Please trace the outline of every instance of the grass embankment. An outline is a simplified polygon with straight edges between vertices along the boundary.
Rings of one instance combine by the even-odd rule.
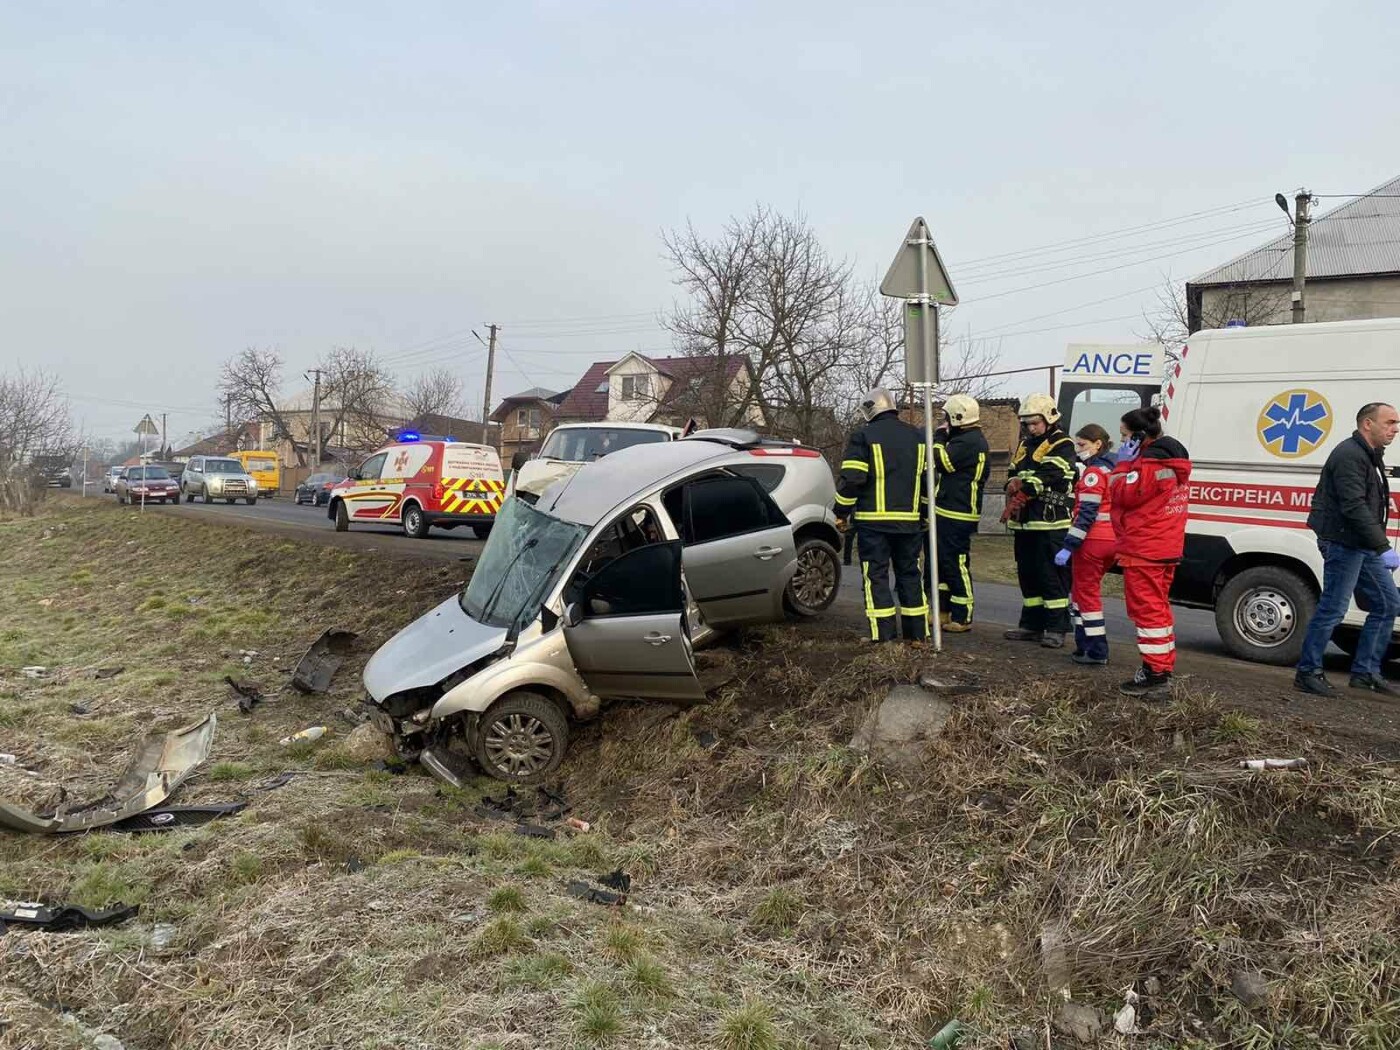
[[[453,588],[453,570],[310,547],[157,515],[64,505],[35,520],[0,527],[0,583],[12,597],[0,611],[0,741],[48,783],[109,784],[137,736],[221,712],[213,760],[178,801],[249,800],[244,814],[197,830],[142,837],[100,832],[61,840],[0,834],[0,896],[143,904],[142,916],[122,928],[64,934],[12,933],[0,941],[0,1014],[14,1022],[0,1046],[84,1046],[79,1030],[57,1020],[59,1005],[132,1048],[227,1046],[554,1048],[589,1046],[697,1048],[916,1047],[952,1016],[968,1024],[965,1046],[1044,1045],[1063,982],[1077,999],[1112,1014],[1129,986],[1143,994],[1142,1047],[1394,1047],[1399,1029],[1400,774],[1335,750],[1297,728],[1266,726],[1201,693],[1155,709],[1119,699],[1096,679],[1017,680],[994,651],[961,650],[958,665],[981,675],[988,691],[964,700],[914,773],[878,769],[844,746],[864,714],[891,684],[911,680],[925,652],[862,645],[858,625],[765,629],[707,655],[710,672],[728,681],[703,708],[621,705],[578,733],[559,785],[593,832],[536,841],[473,812],[488,782],[454,793],[424,776],[370,772],[334,737],[290,754],[275,742],[287,731],[335,716],[358,692],[359,655],[326,698],[280,697],[242,718],[221,683],[225,672],[258,680],[268,692],[326,622],[365,631],[367,649]],[[632,906],[618,912],[569,897],[566,882],[618,868],[634,876]],[[1314,760],[1309,772],[1260,775],[1237,770],[1241,755],[1302,753]],[[1266,1001],[1246,1007],[1228,989],[1239,970],[1260,971],[1271,983]],[[19,678],[14,669],[35,663],[55,669],[49,680]],[[305,773],[275,791],[258,787],[288,767]],[[99,683],[92,671],[112,664],[128,670]]]

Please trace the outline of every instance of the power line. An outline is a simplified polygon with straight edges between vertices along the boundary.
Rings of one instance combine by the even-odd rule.
[[[1248,200],[1141,225],[1057,242],[1051,242],[1039,246],[964,260],[957,264],[958,267],[967,267],[991,261],[1018,257],[1102,241],[1118,239],[1139,232],[1154,232],[1161,229],[1184,224],[1201,219],[1231,213],[1260,203],[1258,198]]]

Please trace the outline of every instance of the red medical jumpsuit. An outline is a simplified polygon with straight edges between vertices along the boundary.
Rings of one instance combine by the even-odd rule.
[[[1111,514],[1117,545],[1117,561],[1123,572],[1125,602],[1129,618],[1133,621],[1144,667],[1155,675],[1171,674],[1175,661],[1174,621],[1169,600],[1170,586],[1183,551],[1188,512],[1191,465],[1186,447],[1171,437],[1164,436],[1144,442],[1135,459],[1118,462],[1110,476]]]
[[[1075,635],[1076,652],[1097,661],[1107,661],[1109,654],[1106,635],[1101,588],[1103,576],[1115,563],[1115,539],[1110,513],[1109,479],[1115,463],[1111,457],[1101,454],[1087,461],[1075,487],[1074,518],[1063,543],[1064,548],[1073,552],[1070,613]]]

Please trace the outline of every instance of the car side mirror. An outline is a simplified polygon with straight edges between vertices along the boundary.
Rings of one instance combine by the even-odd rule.
[[[563,620],[565,627],[570,628],[576,627],[583,622],[584,617],[582,607],[576,603],[570,603],[565,606]]]

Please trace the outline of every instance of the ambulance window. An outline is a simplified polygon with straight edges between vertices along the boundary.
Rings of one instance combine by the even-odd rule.
[[[381,453],[365,461],[360,467],[357,473],[358,480],[376,480],[380,478],[383,466],[386,459],[387,453]]]
[[[1080,429],[1089,424],[1097,424],[1105,429],[1116,445],[1119,437],[1119,421],[1125,413],[1142,404],[1142,398],[1138,391],[1130,389],[1096,388],[1079,392],[1072,403],[1067,420],[1061,422],[1065,432],[1072,436]]]

